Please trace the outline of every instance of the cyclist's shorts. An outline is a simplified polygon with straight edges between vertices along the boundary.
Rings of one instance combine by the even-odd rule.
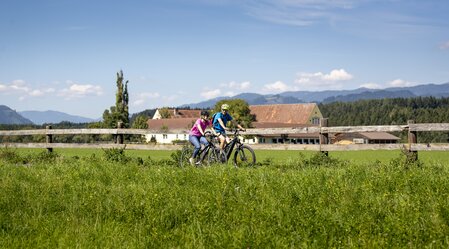
[[[224,135],[222,136],[227,137],[226,132],[224,131],[221,131],[217,132],[217,137],[219,137],[220,135]]]

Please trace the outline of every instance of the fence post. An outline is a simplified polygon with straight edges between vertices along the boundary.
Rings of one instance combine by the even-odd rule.
[[[117,134],[116,141],[117,144],[123,144],[124,142],[124,135],[122,134]],[[117,128],[120,129],[122,129],[124,126],[123,122],[119,121],[117,124]]]
[[[418,158],[418,153],[416,150],[412,150],[412,145],[417,143],[417,132],[415,131],[411,131],[410,128],[410,124],[414,124],[415,123],[414,120],[408,120],[408,126],[409,124],[408,131],[408,150],[410,158],[412,161],[416,161]]]
[[[53,148],[51,147],[47,147],[49,146],[47,145],[52,143],[52,135],[50,134],[46,134],[46,135],[47,151],[49,152],[53,152]],[[51,127],[53,126],[50,125],[46,126],[47,131],[48,130],[50,130],[53,128]]]
[[[320,132],[319,139],[319,141],[320,145],[324,144],[328,144],[329,142],[329,135],[328,133],[324,133]],[[320,121],[320,127],[328,127],[328,118],[321,118]],[[325,156],[328,156],[328,151],[321,151]],[[321,150],[321,148],[319,149]]]

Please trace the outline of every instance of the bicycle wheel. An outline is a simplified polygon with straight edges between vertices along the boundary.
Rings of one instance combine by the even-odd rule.
[[[190,165],[189,159],[190,159],[193,153],[193,147],[189,145],[187,145],[182,148],[181,153],[179,159],[179,166],[181,167],[185,167],[189,165]]]
[[[220,150],[218,148],[214,148],[212,147],[209,149],[208,156],[207,164],[210,165],[222,162],[220,160]]]
[[[234,155],[234,165],[238,167],[247,166],[254,166],[256,162],[256,158],[254,150],[250,147],[246,145],[239,146],[241,147],[236,148]]]

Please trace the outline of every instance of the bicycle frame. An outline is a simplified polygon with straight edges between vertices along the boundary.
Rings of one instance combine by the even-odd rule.
[[[238,129],[234,131],[234,138],[228,143],[226,145],[224,149],[225,154],[226,156],[226,160],[230,160],[229,159],[236,145],[238,146],[238,147],[242,145],[242,144],[239,137],[239,131]]]
[[[217,137],[214,134],[212,137],[212,134],[210,139],[208,139],[208,145],[201,148],[196,157],[200,159],[196,161],[202,163],[206,157],[211,149],[214,150],[216,147],[214,143],[213,144],[213,139]]]

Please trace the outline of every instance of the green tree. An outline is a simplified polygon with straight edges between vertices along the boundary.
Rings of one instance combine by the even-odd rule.
[[[148,118],[148,117],[144,115],[138,115],[134,120],[131,127],[135,129],[147,129],[148,127],[148,122],[147,124]]]
[[[164,107],[160,109],[159,110],[159,114],[160,114],[162,119],[165,119],[170,118],[171,114],[169,109],[168,107]]]
[[[117,78],[116,82],[117,88],[116,98],[116,102],[115,106],[110,107],[110,110],[105,110],[103,114],[103,121],[104,127],[109,128],[117,128],[117,124],[119,121],[123,122],[125,128],[129,127],[129,105],[128,107],[129,99],[128,89],[127,87],[129,80],[124,83],[123,70],[117,73]]]
[[[227,100],[221,100],[216,103],[213,110],[213,113],[220,112],[221,110],[221,105],[227,103],[230,107],[228,111],[229,111],[229,113],[233,118],[235,120],[242,126],[246,128],[250,128],[252,124],[253,121],[255,121],[255,117],[250,112],[249,106],[247,102],[242,99],[229,99]]]

